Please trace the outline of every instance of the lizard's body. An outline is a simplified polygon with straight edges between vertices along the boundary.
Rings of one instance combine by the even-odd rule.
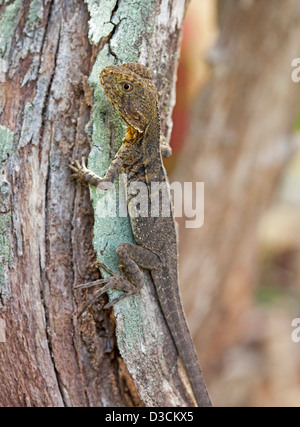
[[[137,245],[123,244],[118,246],[117,253],[125,268],[126,276],[114,276],[109,279],[103,279],[92,284],[105,285],[94,294],[96,298],[109,289],[116,288],[125,292],[106,306],[109,307],[127,295],[138,293],[144,282],[143,274],[139,266],[150,270],[162,310],[179,354],[183,362],[197,402],[198,406],[211,406],[198,360],[185,318],[181,303],[178,284],[177,249],[177,238],[172,209],[169,216],[163,216],[161,210],[156,218],[151,216],[151,204],[157,195],[152,191],[154,182],[160,183],[167,188],[167,179],[161,156],[160,139],[160,122],[157,106],[157,93],[148,70],[140,64],[131,63],[118,66],[110,66],[103,70],[100,76],[100,80],[105,91],[112,104],[129,126],[122,144],[115,158],[111,164],[104,178],[100,178],[77,162],[77,167],[71,166],[76,176],[103,189],[107,189],[121,171],[127,173],[128,188],[132,182],[141,182],[147,185],[147,198],[149,202],[148,215],[143,217],[135,216],[129,211],[133,234]],[[89,283],[80,287],[90,286]]]

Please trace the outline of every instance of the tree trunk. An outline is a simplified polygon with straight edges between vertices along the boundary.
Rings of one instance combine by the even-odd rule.
[[[176,352],[154,296],[153,287],[149,278],[142,296],[118,306],[115,310],[116,318],[97,304],[83,320],[76,320],[76,314],[86,293],[74,294],[73,285],[97,279],[100,273],[91,264],[103,254],[111,260],[112,269],[116,264],[115,245],[118,240],[130,241],[131,233],[127,219],[121,225],[95,217],[94,242],[95,251],[92,244],[94,217],[88,189],[70,182],[69,159],[89,155],[90,147],[85,130],[91,135],[93,147],[90,162],[97,165],[96,171],[108,164],[123,136],[123,125],[112,111],[99,87],[98,75],[101,68],[110,64],[140,60],[151,69],[161,95],[162,129],[168,139],[170,133],[179,40],[186,2],[166,0],[130,2],[124,0],[103,2],[72,0],[16,0],[0,5],[0,91],[0,260],[1,324],[5,329],[5,342],[0,342],[0,406],[90,406],[187,405],[192,404],[181,368],[172,372],[177,360]],[[106,234],[116,225],[119,236]],[[94,207],[97,207],[97,194],[93,194]]]
[[[183,156],[186,160],[183,166],[182,177],[183,181],[203,181],[205,185],[205,225],[199,230],[185,230],[180,237],[181,269],[181,282],[185,285],[184,299],[196,344],[204,367],[212,372],[225,349],[235,342],[243,313],[250,303],[255,276],[256,231],[259,218],[268,205],[283,170],[289,161],[295,149],[293,134],[295,119],[300,107],[300,86],[292,81],[292,60],[300,55],[300,28],[299,1],[294,0],[269,2],[258,0],[253,2],[237,2],[224,19],[218,42],[210,54],[213,67],[212,79],[206,89],[199,95],[193,114],[190,138]]]

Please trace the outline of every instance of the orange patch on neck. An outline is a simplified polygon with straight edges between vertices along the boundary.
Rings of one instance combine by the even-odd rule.
[[[131,127],[129,125],[127,128],[127,132],[124,139],[123,138],[123,142],[131,143],[132,144],[134,143],[140,138],[141,134]]]

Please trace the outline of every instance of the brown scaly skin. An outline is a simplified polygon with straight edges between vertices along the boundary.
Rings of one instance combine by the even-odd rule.
[[[82,310],[80,314],[97,298],[109,289],[114,288],[125,292],[104,307],[108,308],[123,298],[138,293],[143,285],[144,281],[143,275],[139,267],[149,269],[158,294],[160,304],[175,343],[178,353],[182,360],[194,393],[198,406],[211,406],[206,387],[186,321],[180,298],[178,283],[177,254],[177,239],[172,209],[169,216],[162,216],[160,211],[158,217],[152,218],[149,206],[149,217],[138,217],[130,216],[132,228],[137,245],[127,244],[120,244],[117,249],[117,254],[126,271],[126,275],[116,276],[114,272],[108,270],[112,277],[77,286],[76,289],[91,286],[102,285]],[[108,189],[120,172],[127,173],[128,185],[135,181],[144,182],[148,188],[147,200],[153,200],[154,192],[150,193],[150,186],[152,182],[165,183],[168,192],[166,173],[162,163],[160,144],[160,121],[157,106],[157,92],[148,70],[143,65],[135,63],[130,63],[117,66],[109,66],[100,73],[100,80],[106,94],[114,107],[128,125],[127,133],[119,150],[111,164],[104,178],[99,177],[87,169],[83,160],[82,165],[77,161],[69,167],[75,172],[73,177],[78,178],[102,189]]]

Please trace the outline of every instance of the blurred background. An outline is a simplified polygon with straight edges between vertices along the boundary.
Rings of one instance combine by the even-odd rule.
[[[171,181],[203,181],[205,185],[205,222],[201,229],[186,229],[182,220],[178,219],[180,227],[180,275],[183,301],[213,402],[217,406],[300,406],[300,343],[294,343],[291,338],[293,318],[300,318],[300,121],[300,84],[292,81],[292,60],[300,56],[300,0],[191,0],[185,22],[177,85],[177,100],[173,116],[174,125],[171,143],[174,155],[165,162]]]

